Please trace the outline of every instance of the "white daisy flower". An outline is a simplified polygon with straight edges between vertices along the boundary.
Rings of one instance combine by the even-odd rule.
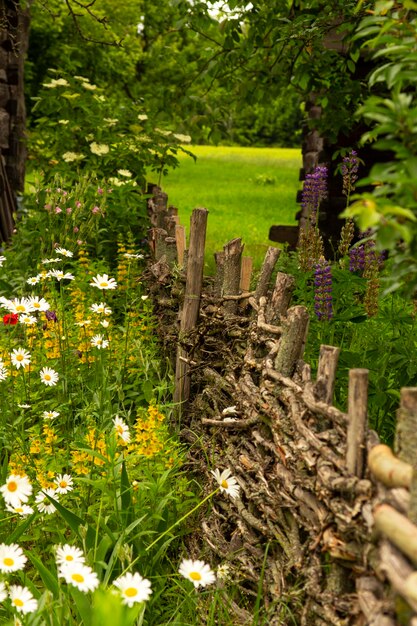
[[[55,478],[54,482],[56,486],[56,493],[65,494],[73,490],[73,480],[70,474],[58,474]]]
[[[28,278],[26,282],[30,285],[34,285],[40,282],[40,275],[39,275],[32,277]]]
[[[61,262],[63,260],[60,258],[50,258],[48,259],[43,259],[41,262],[41,263],[46,265],[48,264]]]
[[[95,313],[106,315],[110,315],[112,313],[112,309],[105,304],[107,303],[102,302],[98,304],[95,303],[90,306],[90,310]]]
[[[149,298],[149,295],[142,295],[141,298],[144,302],[145,301]]]
[[[230,565],[226,563],[219,565],[217,569],[217,578],[222,580],[226,580],[229,578],[230,574]]]
[[[82,563],[76,562],[64,562],[59,569],[59,576],[64,578],[67,583],[76,587],[81,591],[85,593],[89,591],[93,591],[98,587],[99,583],[97,574],[88,566]]]
[[[56,411],[44,411],[42,415],[44,419],[52,420],[60,415],[60,413]]]
[[[6,380],[9,375],[9,373],[7,369],[2,362],[0,365],[0,381],[2,381]]]
[[[29,326],[33,325],[37,323],[37,319],[35,316],[28,314],[24,314],[19,316],[19,323],[21,323]]]
[[[33,310],[38,311],[44,312],[50,309],[50,306],[48,302],[43,298],[39,298],[38,296],[33,296],[35,297],[30,297],[29,300],[31,306]]]
[[[98,274],[95,278],[94,276],[90,285],[96,287],[101,290],[105,290],[110,289],[112,290],[117,288],[117,284],[114,278],[109,278],[107,274],[102,275]]]
[[[90,342],[92,346],[97,348],[100,349],[104,349],[108,347],[109,345],[109,341],[105,339],[104,339],[103,335],[99,334],[98,334],[91,338]]]
[[[6,510],[9,512],[17,514],[21,516],[21,517],[25,517],[32,514],[34,511],[32,507],[28,505],[24,504],[21,504],[17,506],[12,506],[8,504],[6,506]]]
[[[109,321],[105,319],[106,320],[102,320],[100,323],[104,328],[108,328],[109,324]]]
[[[68,257],[73,257],[73,252],[61,247],[59,247],[55,249],[55,253],[58,254]]]
[[[9,595],[11,602],[12,606],[19,612],[24,614],[31,613],[37,610],[38,604],[37,600],[33,596],[27,587],[16,585],[11,585],[9,588]]]
[[[23,553],[22,549],[16,544],[12,544],[8,545],[3,543],[0,546],[0,571],[4,573],[8,573],[16,571],[22,570],[26,564],[27,558]]]
[[[85,558],[83,552],[78,548],[74,546],[70,546],[68,543],[63,545],[57,546],[56,553],[56,561],[59,566],[69,563],[76,563],[81,564],[85,563]]]
[[[130,435],[129,428],[125,421],[117,415],[113,420],[114,428],[117,434],[124,442],[128,443],[130,440]]]
[[[214,573],[207,564],[200,560],[195,560],[183,559],[179,568],[179,573],[194,584],[195,588],[207,586],[215,581],[215,575]]]
[[[0,487],[0,490],[6,503],[12,506],[19,506],[23,503],[26,503],[32,493],[33,488],[27,476],[21,476],[17,474],[10,474],[6,480],[5,484]]]
[[[0,581],[0,603],[4,601],[7,597],[8,596],[5,584],[3,583],[5,582]]]
[[[9,311],[12,313],[21,314],[25,313],[25,314],[29,313],[33,311],[33,309],[28,298],[15,298],[9,302]]]
[[[45,384],[47,386],[55,386],[57,383],[59,379],[59,374],[54,370],[50,368],[46,367],[44,367],[40,372],[40,374],[41,382]]]
[[[49,496],[58,501],[58,496],[56,493],[55,489],[51,488],[47,488],[42,491],[38,492],[36,496],[35,501],[37,505],[37,508],[41,513],[52,514],[56,511],[54,504],[46,497]]]
[[[7,260],[5,256],[0,256],[0,267],[2,267],[4,262]]]
[[[66,272],[66,273],[61,270],[49,270],[47,274],[48,276],[56,278],[59,281],[66,279],[64,280],[74,280],[75,276],[68,272]]]
[[[0,296],[0,305],[8,309],[9,309],[12,303],[13,302],[9,299],[3,296]]]
[[[221,492],[227,493],[230,497],[234,498],[238,497],[240,488],[237,482],[236,478],[233,477],[229,469],[227,469],[222,472],[218,469],[214,469],[216,470],[211,470],[211,474],[213,475],[219,486]]]
[[[139,573],[127,573],[114,581],[113,585],[119,589],[121,593],[123,603],[130,607],[132,607],[134,603],[142,602],[148,600],[152,593],[150,580],[144,579]]]

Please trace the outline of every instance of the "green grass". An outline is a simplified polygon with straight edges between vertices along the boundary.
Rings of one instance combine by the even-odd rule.
[[[267,246],[276,245],[268,239],[269,227],[275,224],[295,224],[295,215],[299,207],[296,202],[296,193],[299,186],[298,177],[301,164],[301,152],[297,149],[194,146],[189,149],[198,157],[196,163],[187,155],[180,155],[180,167],[170,172],[162,181],[162,187],[168,193],[169,203],[179,208],[180,223],[186,227],[188,236],[190,215],[195,207],[206,207],[209,211],[206,247],[206,273],[212,273],[214,269],[213,253],[222,249],[223,245],[235,237],[242,237],[245,246],[244,255],[253,257],[255,270],[260,268]]]

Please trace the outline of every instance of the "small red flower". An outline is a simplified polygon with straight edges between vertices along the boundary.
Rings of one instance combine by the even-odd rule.
[[[18,323],[18,314],[14,313],[9,313],[3,316],[3,323],[6,325],[14,325]]]

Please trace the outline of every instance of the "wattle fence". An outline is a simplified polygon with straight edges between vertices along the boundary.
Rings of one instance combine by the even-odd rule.
[[[190,555],[224,567],[238,591],[228,599],[230,609],[239,625],[254,624],[254,610],[261,595],[270,625],[371,626],[417,625],[417,388],[402,388],[394,454],[367,425],[368,370],[353,369],[349,371],[347,407],[343,410],[332,405],[339,348],[321,345],[316,377],[302,358],[308,330],[309,316],[305,306],[290,306],[295,279],[274,269],[281,251],[270,246],[254,287],[251,275],[251,260],[242,256],[242,240],[234,239],[215,255],[217,271],[214,277],[203,277],[205,236],[208,214],[207,209],[194,209],[191,219],[188,245],[175,208],[168,206],[167,195],[153,185],[148,206],[152,227],[149,233],[151,256],[145,276],[161,321],[160,335],[175,368],[175,399],[182,440],[189,445],[189,469],[209,490],[214,486],[210,469],[230,469],[240,485],[240,498],[218,498],[201,515],[189,540]]]

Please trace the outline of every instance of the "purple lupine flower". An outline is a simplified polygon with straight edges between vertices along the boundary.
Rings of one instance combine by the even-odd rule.
[[[343,188],[342,193],[348,197],[355,189],[355,184],[358,178],[359,159],[355,150],[351,150],[350,154],[343,158],[341,169],[343,180]]]
[[[349,270],[353,272],[358,271],[362,272],[366,270],[367,267],[373,263],[376,257],[375,240],[371,238],[373,234],[373,230],[369,228],[365,231],[359,233],[360,240],[367,239],[364,243],[351,248],[349,252],[350,261],[349,266]]]
[[[328,171],[326,166],[317,166],[312,174],[307,174],[304,183],[302,193],[302,199],[301,203],[303,214],[308,215],[312,224],[315,224],[317,212],[321,202],[327,195],[327,177]]]
[[[314,308],[317,318],[322,321],[329,320],[333,318],[332,295],[332,280],[331,267],[324,257],[320,257],[319,262],[315,265],[314,280],[315,292],[314,303],[315,301]]]
[[[349,252],[349,270],[352,272],[358,271],[361,272],[364,270],[365,264],[365,248],[363,244],[352,248],[351,248]]]

